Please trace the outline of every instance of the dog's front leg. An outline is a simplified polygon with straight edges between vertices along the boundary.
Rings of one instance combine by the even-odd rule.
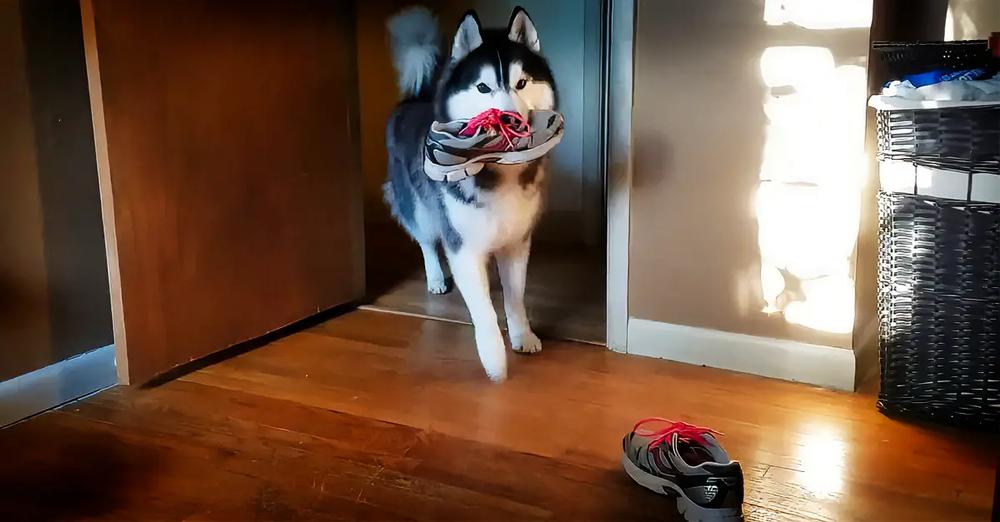
[[[497,262],[500,276],[503,287],[505,312],[507,318],[508,330],[513,350],[524,353],[535,353],[542,349],[541,342],[531,329],[527,314],[524,300],[526,277],[530,248],[530,240],[515,245],[509,246],[497,253]]]
[[[497,320],[497,316],[490,298],[490,285],[487,269],[488,253],[472,252],[466,248],[454,253],[449,254],[449,262],[455,283],[458,287],[470,313],[474,327],[477,350],[482,364],[489,378],[496,382],[503,381],[507,375],[507,364],[505,348],[502,336]]]

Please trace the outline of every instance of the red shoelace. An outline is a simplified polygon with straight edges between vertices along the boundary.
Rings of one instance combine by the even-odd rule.
[[[703,435],[712,434],[716,436],[722,436],[723,434],[712,429],[698,426],[682,422],[656,417],[651,417],[640,420],[634,425],[633,432],[640,436],[653,438],[649,445],[650,449],[669,441],[673,434],[677,433],[680,438],[684,438],[692,440],[702,445],[708,445]],[[654,430],[640,430],[640,426],[656,422],[665,424],[665,427]]]
[[[468,121],[466,125],[460,132],[460,136],[474,136],[480,129],[502,135],[507,144],[506,151],[514,150],[513,137],[530,137],[531,131],[529,123],[517,111],[503,111],[494,108],[483,112]]]

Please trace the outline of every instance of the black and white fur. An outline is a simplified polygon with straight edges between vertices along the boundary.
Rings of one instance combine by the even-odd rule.
[[[394,216],[419,245],[423,254],[429,293],[446,293],[448,286],[438,247],[446,256],[452,275],[471,314],[479,358],[489,378],[502,382],[508,373],[505,346],[491,300],[488,263],[495,256],[502,284],[509,337],[514,351],[530,353],[541,351],[541,343],[529,325],[523,298],[532,232],[543,208],[545,180],[544,159],[521,165],[489,164],[475,176],[453,183],[433,181],[423,173],[423,141],[432,122],[471,118],[490,108],[514,110],[527,117],[529,110],[555,110],[557,95],[551,71],[542,55],[536,28],[523,8],[515,8],[506,29],[482,29],[474,11],[464,15],[454,38],[449,58],[442,63],[439,59],[439,39],[435,17],[425,8],[411,8],[391,18],[388,24],[403,101],[398,105],[387,124],[388,180],[384,186],[385,198]]]

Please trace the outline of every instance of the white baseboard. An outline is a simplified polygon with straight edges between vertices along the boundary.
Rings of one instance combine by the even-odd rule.
[[[848,391],[854,391],[855,361],[853,350],[684,326],[630,318],[628,324],[628,340],[627,353],[632,354],[667,359],[685,363],[713,367]]]
[[[0,383],[0,428],[7,425],[81,397],[116,384],[117,380],[114,345],[109,345],[68,359]]]

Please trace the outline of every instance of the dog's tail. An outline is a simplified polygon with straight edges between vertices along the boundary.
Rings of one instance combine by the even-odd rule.
[[[397,73],[400,92],[404,98],[421,96],[429,88],[437,66],[440,52],[440,36],[436,18],[430,10],[424,7],[411,7],[400,12],[390,18],[387,23],[392,48],[393,62]]]

